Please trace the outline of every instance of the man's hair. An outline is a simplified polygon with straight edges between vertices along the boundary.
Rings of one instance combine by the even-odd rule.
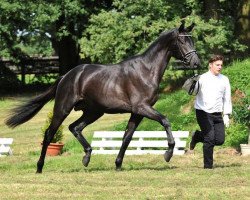
[[[209,60],[209,63],[212,63],[219,60],[223,61],[224,59],[225,58],[221,55],[212,55]]]

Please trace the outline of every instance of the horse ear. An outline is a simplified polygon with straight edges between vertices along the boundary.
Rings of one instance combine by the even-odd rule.
[[[193,28],[195,25],[195,23],[193,23],[188,27],[186,29],[187,32],[191,32]]]
[[[183,20],[180,22],[182,23],[179,28],[178,30],[179,32],[183,32],[185,28],[185,21]]]

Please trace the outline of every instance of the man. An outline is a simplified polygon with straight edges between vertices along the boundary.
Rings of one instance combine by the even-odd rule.
[[[197,121],[200,127],[201,131],[196,131],[192,134],[192,138],[190,144],[190,150],[193,150],[198,142],[203,142],[204,169],[213,169],[213,154],[214,146],[223,144],[225,140],[225,130],[224,125],[229,127],[229,116],[232,112],[231,95],[231,90],[229,80],[226,76],[222,75],[221,73],[223,62],[223,56],[219,55],[213,55],[209,61],[209,71],[201,75],[199,80],[200,90],[196,97],[195,103],[196,115]]]

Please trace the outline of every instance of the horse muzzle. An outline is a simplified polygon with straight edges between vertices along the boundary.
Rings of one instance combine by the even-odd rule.
[[[195,53],[196,54],[192,54],[192,56],[190,56],[189,64],[190,68],[194,69],[199,68],[201,67],[201,63],[199,58],[197,54]]]

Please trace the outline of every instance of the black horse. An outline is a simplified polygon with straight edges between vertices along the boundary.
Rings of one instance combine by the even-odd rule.
[[[49,101],[55,98],[55,101],[52,121],[46,132],[40,157],[37,164],[37,173],[41,173],[43,168],[47,148],[58,128],[73,109],[83,111],[83,115],[77,120],[69,126],[69,129],[78,140],[84,148],[85,154],[82,161],[84,166],[87,167],[90,160],[92,148],[82,134],[82,130],[88,125],[95,121],[106,113],[131,113],[124,136],[122,145],[115,162],[117,171],[121,168],[125,152],[131,140],[135,130],[144,117],[157,121],[165,128],[168,140],[168,144],[169,148],[164,155],[165,160],[169,162],[173,154],[175,143],[168,119],[158,112],[152,106],[157,102],[159,85],[167,65],[172,56],[183,61],[187,67],[196,68],[200,65],[200,61],[196,53],[192,39],[189,33],[193,28],[194,24],[186,28],[183,22],[180,27],[161,34],[157,40],[152,43],[144,53],[130,58],[117,64],[110,65],[92,64],[85,64],[77,66],[56,81],[48,90],[21,106],[14,109],[11,117],[7,119],[6,124],[10,127],[15,127],[29,120],[38,113],[41,108]]]

